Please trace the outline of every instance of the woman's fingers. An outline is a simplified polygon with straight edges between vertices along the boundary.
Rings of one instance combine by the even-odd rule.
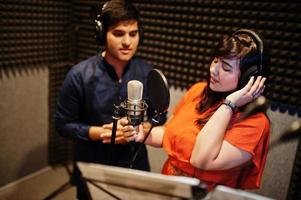
[[[266,80],[266,78],[264,77],[258,76],[256,80],[251,88],[248,93],[253,99],[254,99],[260,96],[264,90],[265,86],[264,84]]]
[[[261,76],[258,76],[256,79],[256,81],[254,77],[253,78],[254,82],[253,80],[253,83],[250,88],[248,92],[249,93],[251,94],[255,92],[257,89],[261,79]]]
[[[142,142],[146,136],[144,135],[146,134],[143,134],[148,132],[150,127],[144,127],[144,126],[140,124],[139,127],[138,131],[137,136],[135,139],[136,142]],[[147,128],[147,131],[144,130]]]
[[[240,107],[250,102],[254,99],[260,96],[264,90],[265,86],[264,84],[266,80],[266,78],[261,76],[258,76],[255,81],[255,77],[252,76],[246,85],[246,86],[239,90],[232,93],[226,97],[228,99],[236,105],[236,106]]]
[[[264,83],[265,85],[266,77],[263,77],[260,82],[260,83],[259,87],[262,88],[266,87],[265,86]]]
[[[243,89],[244,90],[247,92],[248,91],[250,91],[253,85],[255,80],[253,79],[255,79],[254,76],[252,76],[246,85]]]
[[[263,92],[265,88],[264,82],[265,84],[266,79],[264,76],[260,81],[259,85],[256,91],[253,93],[253,97],[256,98],[260,96]]]

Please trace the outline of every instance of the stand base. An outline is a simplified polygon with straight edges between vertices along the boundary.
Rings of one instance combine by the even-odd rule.
[[[43,199],[44,200],[50,200],[54,198],[56,196],[64,192],[73,186],[70,181],[69,181],[65,183],[53,192]]]
[[[82,197],[83,196],[85,197],[82,199],[88,200],[92,200],[88,187],[85,180],[82,178],[81,173],[75,162],[73,164],[73,172],[69,169],[67,165],[65,165],[65,167],[70,177],[69,181],[60,186],[60,187],[43,199],[44,200],[50,200],[57,196],[58,195],[64,192],[70,188],[74,186],[82,185],[81,186],[81,187],[83,191]]]

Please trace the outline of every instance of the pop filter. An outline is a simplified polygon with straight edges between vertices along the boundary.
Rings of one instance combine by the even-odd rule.
[[[164,75],[161,71],[157,69],[153,69],[149,74],[147,80],[147,91],[149,98],[151,106],[159,114],[161,114],[167,111],[170,103],[170,97],[169,88],[167,80]]]

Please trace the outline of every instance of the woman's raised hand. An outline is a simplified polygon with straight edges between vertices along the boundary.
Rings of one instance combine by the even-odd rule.
[[[249,81],[246,85],[246,86],[239,90],[232,93],[225,98],[229,100],[233,103],[238,107],[240,107],[252,101],[258,97],[262,94],[265,88],[265,86],[264,84],[266,80],[266,78],[261,76],[259,76],[255,79],[257,80],[254,80],[254,77],[251,77]]]

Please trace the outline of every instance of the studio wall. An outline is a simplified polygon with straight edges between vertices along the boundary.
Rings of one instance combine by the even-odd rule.
[[[61,82],[69,68],[79,61],[97,53],[99,49],[95,43],[94,30],[94,21],[95,15],[105,1],[92,1],[78,0],[66,1],[44,0],[1,0],[0,5],[0,119],[0,127],[2,138],[0,143],[1,179],[0,186],[6,184],[43,167],[49,164],[54,165],[69,160],[71,156],[72,144],[60,138],[54,130],[53,121],[53,114]],[[257,31],[266,37],[272,49],[271,73],[269,91],[267,98],[272,102],[268,113],[275,125],[272,134],[277,138],[293,119],[300,119],[301,69],[300,53],[301,41],[301,7],[298,1],[256,1],[162,0],[141,0],[132,2],[140,9],[144,26],[144,42],[139,48],[138,55],[146,59],[156,67],[164,72],[172,89],[171,94],[179,98],[176,94],[183,92],[196,81],[205,80],[208,74],[208,69],[212,51],[215,44],[222,34],[228,34],[239,28],[249,28]],[[273,149],[267,168],[263,189],[257,192],[279,199],[293,199],[299,195],[296,188],[300,187],[300,163],[301,157],[300,142],[296,140],[292,143]],[[270,177],[274,177],[278,184],[272,184]],[[276,174],[286,174],[283,179]],[[279,162],[281,158],[286,158],[286,162]],[[285,184],[286,190],[278,189]]]

